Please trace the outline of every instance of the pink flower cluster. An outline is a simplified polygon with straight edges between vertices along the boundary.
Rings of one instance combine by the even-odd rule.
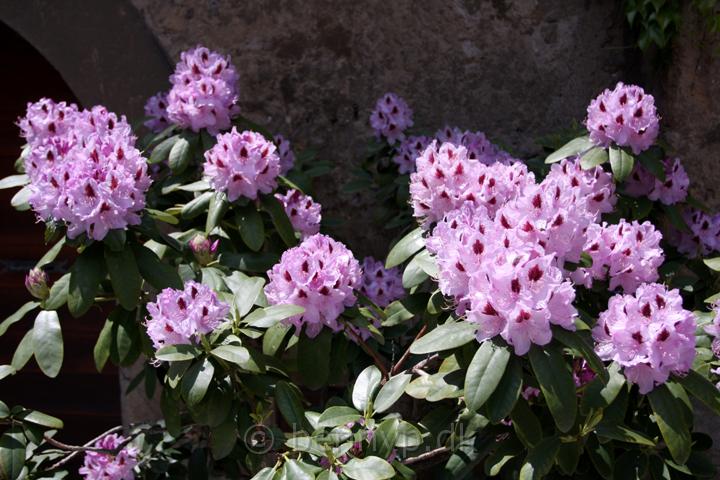
[[[169,127],[170,123],[167,110],[168,106],[168,94],[164,92],[159,92],[148,99],[144,107],[144,112],[146,117],[150,117],[143,124],[150,130],[157,133],[162,131]]]
[[[446,127],[436,132],[435,138],[438,142],[443,143],[447,142],[458,146],[462,146],[466,148],[468,152],[468,158],[471,160],[476,160],[486,165],[491,165],[497,162],[508,164],[517,161],[508,154],[489,141],[484,133],[479,131],[475,132],[468,131],[464,131],[457,127],[446,126]]]
[[[405,136],[404,131],[413,125],[412,115],[412,111],[405,101],[400,97],[393,93],[387,93],[378,100],[374,109],[370,117],[370,125],[375,131],[378,138],[384,136],[389,144],[393,144],[397,141],[404,139]]]
[[[183,290],[168,288],[163,290],[158,294],[155,302],[146,304],[149,315],[146,324],[148,334],[151,339],[156,350],[168,345],[189,344],[196,339],[197,335],[209,333],[219,326],[229,312],[229,306],[218,299],[216,294],[206,285],[191,281],[187,281]]]
[[[321,220],[321,205],[315,202],[311,196],[302,194],[299,190],[292,189],[287,191],[285,195],[277,193],[275,196],[282,204],[287,215],[294,229],[300,233],[302,238],[307,238],[319,232]]]
[[[665,174],[665,180],[661,181],[641,165],[637,164],[629,178],[626,181],[625,189],[628,194],[634,197],[647,196],[650,200],[659,201],[666,205],[672,205],[684,201],[687,197],[689,185],[689,178],[679,159],[665,158],[663,162]]]
[[[137,457],[140,451],[135,447],[130,445],[126,445],[116,454],[89,451],[85,453],[83,466],[79,469],[79,473],[86,480],[134,480],[135,476],[133,471],[138,462]],[[95,448],[107,450],[115,450],[127,440],[122,436],[115,434],[109,434],[97,441],[94,445]]]
[[[612,91],[607,89],[591,102],[587,109],[586,125],[590,134],[590,139],[595,143],[604,147],[614,144],[621,147],[630,147],[634,153],[638,154],[647,149],[655,142],[659,131],[659,120],[652,95],[646,94],[642,88],[634,85],[625,85],[620,81]]]
[[[609,289],[614,290],[620,286],[626,293],[633,293],[641,284],[655,281],[659,278],[658,269],[664,261],[664,254],[659,244],[662,236],[648,220],[641,224],[636,221],[629,223],[623,219],[617,224],[592,224],[587,228],[584,250],[592,259],[592,266],[576,270],[571,276],[578,283],[582,283],[589,287],[594,279],[603,280],[609,277]]]
[[[688,227],[689,232],[681,231],[671,226],[666,233],[666,237],[669,243],[677,248],[679,252],[691,258],[695,258],[699,255],[705,256],[714,251],[720,250],[720,214],[715,214],[711,215],[696,209],[687,209],[683,211],[683,219]]]
[[[229,128],[231,124],[231,118],[238,113],[238,83],[239,77],[229,58],[201,46],[182,52],[174,73],[170,78],[172,85],[167,98],[167,114],[170,121],[184,128],[189,128],[196,132],[204,128],[213,135]]]
[[[280,171],[280,160],[276,150],[276,146],[258,133],[247,131],[239,133],[235,127],[229,132],[217,135],[217,144],[205,153],[204,173],[214,190],[226,192],[231,203],[241,196],[256,200],[258,193],[269,193],[277,186],[276,179]]]
[[[30,179],[30,204],[42,221],[52,219],[66,222],[69,237],[74,238],[83,233],[96,240],[102,240],[110,229],[121,229],[140,222],[139,212],[145,207],[145,194],[151,183],[147,170],[147,163],[135,146],[135,138],[124,116],[119,117],[102,106],[96,106],[89,110],[78,111],[77,107],[42,99],[38,103],[28,105],[27,116],[19,121],[23,136],[28,140],[29,151],[25,159],[25,170]]]
[[[381,261],[376,260],[372,257],[367,257],[363,259],[362,268],[363,273],[360,287],[360,291],[377,305],[384,308],[394,301],[399,299],[405,296],[405,291],[402,285],[402,276],[399,268],[386,269]]]
[[[466,202],[485,207],[491,216],[504,204],[521,195],[525,188],[534,183],[534,176],[523,163],[519,162],[508,165],[501,163],[486,165],[477,160],[471,160],[465,147],[449,143],[439,144],[434,140],[416,161],[417,172],[412,174],[410,180],[410,193],[415,217],[422,219],[426,226],[443,218],[446,213],[458,208]]]
[[[316,234],[306,239],[299,245],[284,252],[279,262],[268,272],[269,282],[265,288],[265,293],[270,304],[293,304],[306,308],[303,313],[286,320],[295,326],[298,334],[304,324],[308,336],[312,338],[318,335],[325,325],[335,332],[343,330],[343,325],[338,322],[338,318],[345,308],[355,304],[356,298],[353,291],[359,287],[361,278],[361,267],[350,250],[343,244],[321,234]]]
[[[274,135],[273,142],[275,143],[280,160],[280,175],[285,175],[293,168],[295,161],[295,155],[291,147],[291,142],[281,135]]]
[[[393,162],[398,165],[398,172],[401,174],[406,174],[413,173],[416,169],[415,165],[416,159],[420,156],[427,146],[430,140],[424,136],[409,136],[402,141],[395,155],[392,159]]]
[[[691,368],[695,355],[695,335],[696,323],[693,313],[682,308],[682,299],[677,289],[669,290],[664,286],[659,284],[646,284],[639,287],[634,295],[616,295],[611,298],[606,311],[601,313],[597,324],[593,330],[593,336],[597,342],[596,351],[602,360],[612,360],[623,366],[625,375],[630,382],[638,384],[640,393],[645,394],[651,391],[657,385],[665,383],[672,373],[681,374],[686,372]]]

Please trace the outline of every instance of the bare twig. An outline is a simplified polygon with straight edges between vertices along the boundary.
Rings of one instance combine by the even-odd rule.
[[[109,451],[105,449],[101,449],[93,447],[94,443],[108,435],[121,431],[123,427],[121,426],[116,426],[94,438],[82,446],[76,446],[68,445],[46,436],[45,439],[48,443],[60,449],[70,451],[70,454],[49,467],[48,470],[53,470],[58,468],[70,461],[79,453],[89,451],[97,451],[105,453],[113,453],[113,451]],[[126,445],[132,438],[125,440],[118,448],[119,450]]]
[[[372,357],[376,366],[381,370],[383,378],[383,382],[389,378],[389,374],[387,369],[383,361],[380,357],[378,353],[373,350],[352,328],[348,328],[345,330],[349,332],[365,352]]]
[[[452,452],[448,447],[439,447],[441,448],[434,449],[414,457],[410,457],[405,459],[402,463],[405,465],[411,465],[434,459],[437,457],[446,455]]]
[[[422,360],[412,367],[411,372],[413,373],[420,374],[425,373],[423,369],[430,363],[440,358],[440,354],[433,354]]]
[[[410,355],[410,349],[411,345],[426,333],[427,329],[427,325],[423,325],[423,326],[413,340],[401,357],[391,370],[391,375],[394,375],[398,373],[405,362],[406,362]]]

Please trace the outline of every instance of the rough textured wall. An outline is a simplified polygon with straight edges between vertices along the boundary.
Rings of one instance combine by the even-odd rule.
[[[357,203],[338,195],[338,186],[348,179],[346,173],[363,153],[365,139],[371,134],[366,121],[375,100],[388,89],[405,97],[415,112],[416,126],[433,132],[447,122],[486,132],[491,139],[521,155],[533,151],[533,138],[569,125],[570,119],[581,119],[589,99],[622,77],[624,19],[615,2],[566,0],[422,1],[256,1],[132,0],[172,60],[198,42],[230,54],[241,75],[241,103],[245,115],[288,135],[293,141],[320,148],[322,155],[338,164],[332,182],[322,182],[319,198],[328,214],[354,220],[338,233],[357,253],[383,255],[387,240],[361,216],[357,217]]]
[[[681,29],[673,43],[672,62],[663,81],[664,95],[662,102],[663,130],[668,140],[683,160],[692,181],[691,193],[714,209],[720,209],[720,169],[718,165],[720,158],[720,41],[717,35],[708,34],[704,21],[688,3],[683,12]]]

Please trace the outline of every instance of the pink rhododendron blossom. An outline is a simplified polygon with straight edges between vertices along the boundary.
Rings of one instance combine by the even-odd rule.
[[[462,146],[466,148],[468,152],[468,158],[472,160],[477,160],[481,163],[488,165],[498,162],[506,164],[513,163],[518,160],[512,158],[508,153],[503,151],[488,140],[484,133],[479,131],[475,132],[468,131],[464,131],[457,127],[451,127],[448,126],[436,132],[435,138],[438,142],[443,143],[447,142],[458,146]]]
[[[403,140],[395,155],[392,159],[393,162],[398,165],[398,172],[401,174],[408,174],[416,171],[416,159],[420,156],[427,146],[429,142],[428,138],[424,136],[409,136]]]
[[[405,136],[404,131],[413,125],[412,115],[412,111],[405,101],[400,97],[393,93],[387,93],[378,100],[374,109],[370,117],[370,125],[375,131],[378,138],[382,136],[386,139],[389,144],[394,144],[396,141],[403,140]]]
[[[39,117],[37,104],[30,105],[28,116],[19,121],[26,136],[34,139],[29,144],[29,151],[25,158],[25,169],[30,179],[30,204],[42,221],[52,219],[66,222],[69,237],[74,238],[83,233],[96,240],[102,240],[110,229],[123,229],[140,222],[139,212],[145,207],[145,194],[151,183],[147,170],[147,163],[135,146],[135,138],[124,116],[119,117],[102,106],[97,106],[88,111],[77,112],[73,107],[56,108],[48,107],[53,102],[42,100],[39,109],[48,108],[55,120],[43,122]]]
[[[372,257],[367,257],[363,259],[362,268],[363,273],[361,282],[360,291],[378,306],[384,308],[394,301],[399,299],[405,296],[405,291],[402,285],[402,275],[399,268],[396,267],[388,269],[385,268],[383,262],[377,260]]]
[[[158,294],[155,302],[146,304],[149,315],[146,323],[147,331],[156,350],[168,345],[189,344],[197,339],[198,335],[210,333],[222,323],[229,311],[229,306],[218,299],[214,291],[206,285],[191,281],[187,281],[183,290],[168,288],[164,289]]]
[[[318,335],[324,325],[336,332],[344,329],[338,318],[345,308],[354,305],[356,301],[354,290],[360,286],[361,274],[360,266],[350,250],[343,244],[321,234],[316,234],[306,239],[299,245],[285,251],[280,260],[268,273],[269,281],[265,288],[265,293],[270,304],[294,304],[304,308],[305,312],[285,320],[297,328],[297,334],[305,324],[307,335],[312,338]]]
[[[497,163],[488,166],[469,158],[467,148],[449,143],[438,144],[434,140],[416,161],[417,171],[410,176],[410,193],[415,217],[422,219],[426,226],[441,219],[447,212],[459,208],[463,203],[468,202],[485,207],[493,217],[498,208],[507,202],[521,195],[527,186],[534,184],[534,175],[528,171],[526,166],[519,162],[509,165]]]
[[[635,155],[647,149],[655,142],[659,129],[659,118],[656,112],[653,96],[645,93],[641,87],[630,85],[625,85],[620,81],[613,91],[607,89],[591,102],[587,109],[587,116],[586,123],[592,142],[607,148],[613,144],[622,147],[630,147]]]
[[[681,231],[672,226],[668,228],[665,235],[669,243],[677,248],[679,252],[691,258],[695,258],[699,255],[704,256],[709,254],[714,251],[720,250],[720,214],[715,214],[711,215],[696,209],[685,209],[682,216],[684,221],[688,228],[689,232]]]
[[[77,105],[64,102],[57,103],[51,99],[43,98],[36,102],[27,104],[26,116],[18,120],[18,125],[21,130],[21,137],[25,138],[28,144],[38,144],[47,139],[52,138],[62,138],[66,136],[73,130],[78,112]]]
[[[280,175],[285,175],[293,168],[295,161],[295,155],[291,147],[291,142],[281,135],[275,135],[273,138],[273,142],[275,143],[280,160]]]
[[[301,233],[302,238],[306,238],[319,232],[321,220],[321,205],[313,200],[309,195],[305,195],[296,189],[292,189],[287,191],[285,195],[275,193],[275,197],[281,202],[288,217],[294,229]]]
[[[657,385],[665,383],[671,373],[683,374],[691,368],[695,355],[695,335],[696,323],[693,313],[682,308],[682,299],[677,289],[669,290],[661,284],[646,284],[640,286],[634,295],[615,295],[610,299],[607,310],[601,313],[597,324],[593,330],[593,335],[597,343],[596,351],[603,360],[616,362],[623,367],[625,375],[630,382],[638,384],[641,395],[650,392]]]
[[[573,366],[573,371],[572,373],[574,382],[576,387],[582,387],[590,382],[595,379],[596,375],[594,371],[590,367],[588,363],[585,359],[575,359]]]
[[[572,276],[575,281],[590,286],[593,279],[603,280],[609,277],[609,289],[614,290],[620,286],[626,293],[633,293],[641,284],[655,281],[659,278],[658,269],[664,261],[664,254],[659,245],[662,236],[649,221],[640,224],[636,221],[629,223],[623,219],[617,224],[592,224],[587,228],[584,250],[592,259],[592,267],[578,269]]]
[[[629,178],[626,180],[625,191],[630,195],[635,197],[646,196],[651,200],[660,202],[666,205],[672,205],[684,201],[687,197],[689,185],[689,178],[679,159],[666,158],[663,162],[665,174],[665,180],[661,181],[641,165],[637,164]]]
[[[215,258],[219,244],[219,238],[212,242],[205,236],[201,234],[196,234],[188,243],[189,247],[198,263],[204,266],[212,262]]]
[[[550,171],[545,180],[549,183],[553,182],[562,189],[573,189],[577,199],[586,198],[587,202],[586,209],[595,216],[593,221],[599,220],[601,214],[612,212],[617,201],[615,193],[615,186],[612,175],[598,166],[588,169],[583,169],[579,158],[569,158],[557,163],[553,164]]]
[[[521,394],[526,401],[528,401],[539,398],[539,397],[541,393],[540,389],[530,386],[526,386],[521,392]]]
[[[277,185],[276,179],[280,171],[280,160],[276,150],[276,146],[258,133],[247,131],[239,133],[234,126],[231,131],[217,136],[217,144],[205,153],[204,173],[213,188],[217,191],[226,192],[231,203],[241,196],[252,199],[256,199],[259,193],[270,193]]]
[[[47,298],[49,294],[49,278],[46,272],[41,268],[36,267],[31,269],[25,277],[25,286],[29,293],[34,297],[43,300]]]
[[[143,123],[148,129],[156,133],[165,130],[170,124],[167,111],[168,103],[168,94],[165,92],[158,92],[158,93],[150,97],[147,101],[144,107],[145,116],[150,118]]]
[[[140,451],[132,445],[126,445],[116,454],[89,451],[85,453],[83,466],[79,469],[79,473],[86,480],[134,480],[135,476],[133,471],[138,462],[137,457]],[[106,450],[115,450],[127,440],[124,437],[116,434],[108,434],[96,442],[93,447]]]
[[[198,47],[182,52],[174,73],[170,78],[172,87],[168,94],[167,114],[170,121],[184,128],[188,128],[196,132],[205,127],[212,136],[231,127],[231,118],[239,112],[238,101],[238,83],[239,77],[234,67],[230,62],[230,56],[225,57],[202,46]]]

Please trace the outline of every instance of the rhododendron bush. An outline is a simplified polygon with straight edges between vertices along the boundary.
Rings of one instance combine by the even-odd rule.
[[[2,188],[20,188],[11,203],[44,223],[49,250],[28,273],[25,284],[32,299],[0,324],[0,336],[10,329],[26,329],[9,365],[0,366],[0,379],[18,373],[32,358],[48,377],[59,375],[64,355],[62,325],[78,316],[105,319],[93,353],[97,368],[143,364],[128,389],[160,394],[163,417],[157,423],[114,428],[80,446],[64,443],[61,420],[23,406],[0,405],[0,478],[61,478],[68,473],[90,479],[172,478],[352,479],[501,477],[660,478],[715,477],[706,455],[713,441],[696,430],[705,415],[720,414],[720,310],[716,272],[720,270],[720,218],[691,196],[681,152],[667,151],[659,145],[660,121],[654,98],[640,87],[620,84],[589,102],[584,135],[548,150],[546,158],[518,159],[477,131],[437,124],[435,133],[417,129],[409,103],[390,92],[368,107],[371,146],[345,192],[370,189],[377,193],[374,214],[397,239],[385,259],[358,256],[327,225],[312,181],[330,166],[242,116],[237,71],[228,57],[200,46],[182,54],[168,89],[148,99],[143,126],[134,132],[126,118],[99,105],[88,109],[46,98],[30,104],[17,126],[26,142],[15,175],[0,181]],[[45,273],[61,252],[73,265],[58,276]]]

